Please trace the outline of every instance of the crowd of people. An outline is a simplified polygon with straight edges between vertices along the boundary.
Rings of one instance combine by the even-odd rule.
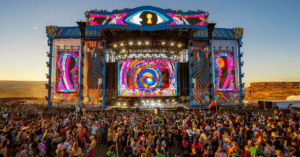
[[[87,155],[88,157],[99,156],[94,154],[96,146],[101,147],[108,147],[109,151],[105,152],[107,157],[186,157],[230,157],[235,156],[246,157],[259,156],[271,157],[275,156],[282,157],[287,157],[300,156],[300,118],[298,113],[285,115],[283,113],[276,110],[272,116],[268,117],[260,113],[248,112],[242,115],[219,111],[209,110],[177,111],[162,111],[157,114],[151,111],[147,112],[125,111],[113,111],[93,112],[76,112],[62,113],[54,115],[43,115],[33,118],[28,118],[21,114],[17,116],[9,115],[2,118],[1,123],[2,129],[0,132],[1,147],[0,145],[0,157],[14,156],[19,157],[81,157]],[[9,153],[8,148],[13,148],[13,153]]]

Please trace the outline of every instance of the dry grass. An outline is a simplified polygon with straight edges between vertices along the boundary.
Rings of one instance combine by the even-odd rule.
[[[47,94],[47,90],[45,87],[46,81],[0,81],[0,98],[19,97],[43,97],[49,95]]]

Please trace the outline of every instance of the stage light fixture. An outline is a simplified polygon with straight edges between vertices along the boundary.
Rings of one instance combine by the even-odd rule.
[[[179,49],[182,45],[180,44],[178,45]]]
[[[171,43],[171,46],[174,46],[174,43]]]
[[[121,42],[120,46],[124,46],[123,42],[122,44]]]
[[[148,45],[149,45],[149,41],[146,41],[145,44]]]
[[[140,42],[139,40],[138,45],[141,46],[142,44],[141,40]]]
[[[133,44],[132,40],[131,42],[130,40],[129,45],[132,46]]]
[[[114,48],[117,48],[117,44],[114,44]]]
[[[165,42],[162,42],[162,45],[165,45]]]

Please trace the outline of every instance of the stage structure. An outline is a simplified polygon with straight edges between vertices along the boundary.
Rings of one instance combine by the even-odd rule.
[[[47,26],[46,30],[50,52],[48,52],[49,61],[47,65],[49,69],[49,83],[45,85],[48,90],[48,107],[55,106],[75,106],[79,104],[82,107],[103,107],[116,104],[132,104],[161,101],[165,102],[176,101],[180,103],[186,103],[190,106],[208,105],[211,101],[216,100],[218,105],[231,103],[233,94],[241,93],[234,98],[242,104],[242,89],[244,85],[242,81],[243,76],[241,68],[243,64],[240,58],[244,55],[239,51],[242,45],[243,29],[239,28],[228,29],[222,28],[215,28],[216,23],[208,23],[209,13],[200,10],[184,12],[180,10],[163,9],[149,6],[145,6],[132,9],[115,10],[111,12],[94,10],[85,12],[86,22],[77,22],[77,26],[69,27]]]

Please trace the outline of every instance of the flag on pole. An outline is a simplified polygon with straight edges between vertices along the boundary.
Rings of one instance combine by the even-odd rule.
[[[216,106],[216,102],[214,101],[210,103],[209,106],[209,107],[213,107]]]

